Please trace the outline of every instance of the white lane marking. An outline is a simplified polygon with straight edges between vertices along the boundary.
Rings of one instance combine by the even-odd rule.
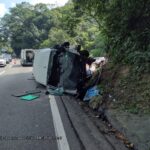
[[[64,128],[60,115],[56,101],[54,96],[50,95],[49,98],[51,100],[49,100],[52,113],[53,120],[55,131],[56,138],[58,137],[62,137],[62,139],[57,140],[58,148],[60,150],[70,150],[70,149],[67,139]]]
[[[1,73],[0,71],[0,75],[4,74],[5,72],[6,71],[2,71]]]

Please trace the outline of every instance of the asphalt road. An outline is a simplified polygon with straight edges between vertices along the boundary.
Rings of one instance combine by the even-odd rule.
[[[69,96],[56,97],[49,95],[45,95],[46,89],[42,86],[36,83],[33,77],[32,71],[32,67],[22,67],[18,60],[16,64],[10,64],[3,68],[0,68],[0,150],[126,150],[126,148],[115,139],[105,135],[96,126],[92,120],[82,109],[74,98]],[[40,90],[39,98],[32,101],[26,101],[22,100],[18,97],[12,96],[15,94],[21,94],[24,92],[31,91],[33,90]]]
[[[68,119],[65,111],[62,104],[59,102],[59,112],[55,112],[55,108],[52,112],[52,109],[57,107],[57,103],[55,107],[50,104],[50,97],[45,94],[45,88],[38,85],[38,90],[41,90],[40,98],[32,101],[26,101],[22,100],[18,97],[11,96],[14,94],[19,94],[23,92],[37,89],[37,85],[33,79],[32,71],[32,67],[24,67],[20,66],[19,62],[16,64],[10,64],[4,68],[0,68],[0,150],[60,150],[66,150],[75,149],[73,150],[81,149],[80,141],[78,139]],[[53,102],[56,102],[55,97]],[[55,131],[58,130],[58,132]]]

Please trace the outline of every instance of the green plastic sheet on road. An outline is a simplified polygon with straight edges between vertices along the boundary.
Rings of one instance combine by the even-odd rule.
[[[23,97],[22,95],[21,100],[30,101],[34,100],[40,97],[36,95],[30,95],[32,94],[24,96]]]

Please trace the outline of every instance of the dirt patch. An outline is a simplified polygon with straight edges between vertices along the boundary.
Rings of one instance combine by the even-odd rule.
[[[100,84],[100,88],[102,89],[103,93],[102,92],[103,100],[104,101],[109,104],[109,107],[128,111],[132,113],[150,113],[150,75],[148,74],[138,75],[134,73],[130,72],[130,68],[127,66],[118,66],[112,67],[111,65],[107,65],[103,70],[102,76]]]
[[[99,118],[103,121],[107,123],[108,127],[106,130],[104,128],[103,132],[112,133],[118,139],[123,142],[128,149],[138,149],[149,150],[150,143],[149,138],[149,128],[150,116],[149,118],[150,110],[150,74],[136,74],[130,70],[130,66],[124,66],[120,65],[116,66],[109,64],[103,69],[100,82],[98,86],[101,92],[101,95],[92,99],[88,104],[89,107],[93,109],[96,113],[95,117]],[[101,129],[102,124],[99,128]]]

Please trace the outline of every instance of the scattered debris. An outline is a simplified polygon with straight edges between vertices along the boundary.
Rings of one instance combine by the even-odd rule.
[[[29,95],[31,94],[24,96],[21,97],[21,100],[30,101],[34,100],[40,97],[40,95]]]
[[[116,132],[116,136],[115,134],[116,138],[118,138],[118,139],[123,141],[126,140],[125,136],[120,132]]]
[[[97,110],[101,104],[103,99],[102,100],[102,96],[100,95],[98,96],[96,96],[92,98],[89,102],[89,107],[93,109],[93,110]]]
[[[41,93],[41,91],[39,90],[29,90],[31,91],[26,91],[19,94],[18,93],[14,94],[12,94],[12,96],[17,97],[19,97],[24,96],[28,94],[32,94]]]
[[[62,88],[50,89],[51,88],[47,89],[46,95],[48,93],[51,95],[62,96],[64,92],[64,89],[61,87]]]
[[[95,86],[93,87],[88,89],[84,97],[83,101],[90,101],[93,97],[98,96],[100,92],[99,91],[97,88],[97,86]]]

